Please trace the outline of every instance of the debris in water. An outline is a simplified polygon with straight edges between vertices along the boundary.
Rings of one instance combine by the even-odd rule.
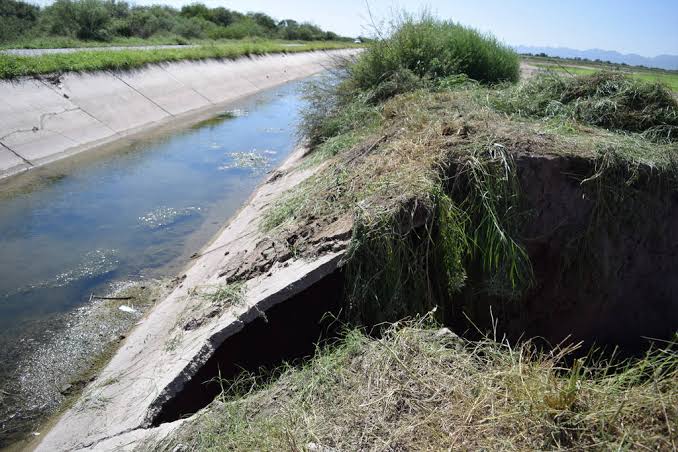
[[[226,164],[219,167],[220,170],[225,170],[239,168],[249,168],[255,170],[266,170],[270,165],[270,160],[268,156],[273,155],[277,152],[269,150],[258,151],[255,149],[251,152],[233,152],[225,154],[231,159],[231,163]]]
[[[232,117],[239,117],[246,116],[248,115],[248,111],[243,109],[234,109],[226,112],[226,114],[227,114]]]
[[[38,283],[28,285],[1,295],[7,297],[37,289],[64,287],[76,281],[98,277],[114,271],[118,267],[119,261],[117,257],[118,251],[113,249],[107,250],[97,249],[85,254],[82,259],[81,263],[74,268],[42,281]]]
[[[129,306],[125,305],[121,305],[118,309],[121,311],[129,313],[137,313],[139,312],[135,309]]]

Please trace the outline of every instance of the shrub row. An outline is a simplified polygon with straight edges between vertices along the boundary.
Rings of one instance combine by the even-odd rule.
[[[43,8],[16,0],[1,0],[0,5],[0,43],[5,43],[53,36],[92,40],[107,41],[117,38],[147,38],[158,35],[174,35],[181,38],[223,38],[238,39],[246,37],[260,37],[296,40],[338,40],[345,39],[330,31],[325,31],[310,23],[299,23],[290,19],[278,21],[263,13],[241,13],[221,7],[211,8],[199,3],[188,5],[178,10],[168,6],[130,6],[127,2],[112,0],[57,0],[49,6]]]

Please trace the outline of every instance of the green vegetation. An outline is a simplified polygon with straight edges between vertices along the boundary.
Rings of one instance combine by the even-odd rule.
[[[230,306],[239,304],[243,301],[245,285],[241,282],[234,283],[216,286],[204,294],[204,297],[214,305],[222,306]]]
[[[541,354],[529,341],[516,346],[487,339],[473,343],[459,338],[447,330],[438,330],[426,324],[407,324],[389,328],[380,339],[373,339],[356,330],[348,332],[339,344],[318,350],[312,361],[299,367],[285,369],[276,377],[264,382],[249,374],[225,386],[226,390],[209,409],[180,427],[180,433],[155,449],[172,450],[181,444],[185,450],[524,450],[675,450],[678,418],[678,357],[672,348],[652,351],[640,360],[614,365],[592,358],[574,360],[572,366],[562,366],[563,359],[572,355],[573,349],[558,349]]]
[[[589,159],[592,173],[573,175],[591,200],[592,218],[585,234],[614,218],[623,222],[616,209],[625,205],[626,189],[638,183],[640,167],[676,189],[675,101],[663,87],[607,73],[569,79],[549,75],[517,85],[517,57],[491,37],[426,16],[417,20],[406,17],[388,38],[373,45],[354,63],[347,62],[340,82],[313,85],[302,127],[311,145],[305,169],[314,171],[310,177],[270,205],[260,226],[269,238],[289,244],[297,257],[316,253],[314,232],[343,218],[352,220],[353,233],[344,268],[344,300],[340,322],[369,329],[377,338],[351,328],[336,345],[319,349],[312,361],[267,376],[249,375],[224,383],[222,396],[160,447],[164,450],[425,450],[636,449],[642,446],[658,450],[675,449],[678,414],[678,363],[674,343],[627,363],[582,357],[576,347],[543,349],[528,340],[511,343],[485,338],[473,343],[432,325],[465,315],[479,299],[500,299],[511,309],[533,287],[535,278],[521,232],[531,213],[525,209],[515,155],[559,154]],[[207,296],[220,303],[234,298],[230,286]],[[387,323],[426,314],[424,321],[393,326]],[[592,258],[585,270],[595,274],[597,262]]]
[[[641,72],[635,72],[630,75],[633,77],[642,80],[646,82],[655,83],[660,83],[665,85],[675,92],[678,92],[678,73],[669,73],[671,74],[663,73]]]
[[[552,74],[538,75],[522,85],[503,91],[494,102],[496,108],[509,113],[526,116],[541,117],[565,117],[584,123],[615,130],[643,133],[650,138],[672,141],[678,140],[678,103],[669,90],[659,83],[650,83],[634,79],[620,73],[596,72],[589,75],[574,77],[564,77]]]
[[[290,53],[314,50],[344,48],[350,44],[325,41],[321,42],[308,42],[300,45],[290,46],[286,43],[275,41],[252,41],[244,40],[219,43],[197,47],[149,50],[99,51],[84,51],[71,53],[49,54],[31,57],[8,55],[0,55],[0,79],[9,79],[21,76],[43,74],[68,71],[118,70],[136,68],[152,63],[185,60],[199,60],[213,58],[234,59],[241,56],[258,55],[269,53]]]
[[[244,14],[221,7],[211,8],[199,3],[184,6],[179,10],[166,6],[130,6],[128,2],[112,0],[57,0],[45,8],[14,0],[4,0],[0,5],[0,46],[33,47],[38,43],[42,47],[82,46],[80,41],[90,41],[120,43],[126,40],[153,38],[153,42],[181,44],[188,43],[192,39],[237,39],[257,37],[261,38],[310,41],[331,40],[347,40],[330,31],[325,31],[310,23],[299,23],[291,19],[277,21],[263,13],[257,12]]]
[[[357,89],[364,91],[375,90],[378,100],[418,86],[418,79],[424,81],[441,79],[453,75],[464,74],[472,79],[486,83],[496,83],[506,81],[517,81],[519,76],[519,61],[517,55],[511,49],[497,41],[494,37],[483,35],[472,29],[451,22],[439,21],[425,14],[420,20],[406,16],[388,39],[377,41],[351,69],[351,80]]]

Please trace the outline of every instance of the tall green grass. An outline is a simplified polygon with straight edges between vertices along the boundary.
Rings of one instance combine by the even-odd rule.
[[[519,59],[515,52],[491,36],[449,21],[439,20],[425,13],[419,18],[405,16],[398,24],[390,36],[373,44],[361,57],[352,70],[352,79],[358,89],[363,91],[373,89],[384,83],[398,78],[402,79],[401,83],[412,84],[412,75],[424,80],[436,80],[463,73],[472,79],[490,84],[508,81],[515,82],[519,77]]]

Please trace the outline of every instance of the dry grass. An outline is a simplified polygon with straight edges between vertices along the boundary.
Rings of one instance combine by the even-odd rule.
[[[493,109],[495,97],[503,95],[501,91],[470,85],[461,88],[436,90],[424,89],[397,96],[369,111],[370,120],[365,126],[351,120],[347,126],[333,128],[336,134],[331,136],[321,135],[322,141],[315,145],[308,159],[325,166],[314,177],[287,194],[265,214],[263,228],[268,232],[283,224],[304,223],[307,219],[358,211],[369,218],[377,218],[396,210],[405,202],[418,198],[423,202],[440,184],[451,162],[473,158],[486,158],[496,154],[497,149],[504,149],[507,153],[525,152],[540,154],[578,155],[595,159],[604,150],[612,149],[629,161],[660,168],[672,165],[678,152],[677,145],[653,143],[636,134],[620,134],[574,122],[566,118],[535,119],[507,116]],[[330,123],[342,122],[342,117],[331,117]],[[361,109],[354,106],[351,112]]]
[[[660,83],[651,83],[635,79],[621,73],[607,72],[596,72],[592,74],[570,77],[564,77],[554,73],[541,74],[520,85],[503,90],[500,95],[494,96],[493,103],[496,108],[516,116],[551,117],[561,117],[611,130],[643,133],[645,137],[654,141],[672,142],[678,140],[676,134],[678,130],[678,104],[671,91]]]
[[[529,342],[516,347],[489,339],[478,342],[467,342],[446,331],[411,323],[389,328],[381,339],[372,339],[357,331],[351,331],[339,345],[319,351],[313,360],[301,368],[289,368],[267,385],[254,384],[251,378],[243,378],[194,420],[184,425],[170,443],[155,448],[172,451],[179,443],[187,450],[316,450],[331,451],[367,450],[380,451],[405,450],[675,450],[678,430],[678,360],[676,354],[668,349],[653,352],[636,362],[613,366],[594,360],[574,360],[570,367],[562,364],[574,349],[556,349],[549,353],[541,353]]]

